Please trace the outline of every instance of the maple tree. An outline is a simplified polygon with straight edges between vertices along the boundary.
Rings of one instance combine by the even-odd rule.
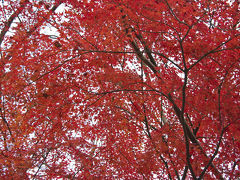
[[[239,2],[235,0],[227,2],[223,0],[140,0],[136,1],[126,0],[91,0],[87,1],[69,0],[43,1],[23,0],[6,0],[1,3],[0,40],[1,49],[0,93],[1,97],[0,114],[0,172],[1,179],[44,179],[48,178],[87,179],[97,178],[108,179],[234,179],[240,177],[240,107],[239,87],[240,81],[240,53]],[[55,31],[45,32],[47,28]]]

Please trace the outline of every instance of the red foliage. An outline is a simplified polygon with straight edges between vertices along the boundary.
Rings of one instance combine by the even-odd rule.
[[[211,1],[201,0],[140,0],[136,1],[128,0],[85,0],[81,1],[73,0],[40,1],[26,0],[6,0],[1,2],[0,39],[0,51],[1,55],[0,68],[0,175],[1,179],[49,179],[53,178],[80,179],[187,179],[223,179],[227,178],[238,179],[240,172],[240,95],[239,91],[240,77],[240,28],[239,21],[240,17],[238,1],[215,0]]]

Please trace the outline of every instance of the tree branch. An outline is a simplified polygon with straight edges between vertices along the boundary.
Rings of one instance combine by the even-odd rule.
[[[22,3],[20,3],[20,7],[11,15],[7,22],[5,22],[4,27],[0,34],[0,48],[1,46],[1,45],[7,32],[8,32],[10,28],[12,23],[17,16],[23,11],[25,7],[28,3],[28,1],[26,0]]]

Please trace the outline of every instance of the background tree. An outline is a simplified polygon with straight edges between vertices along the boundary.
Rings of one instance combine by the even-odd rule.
[[[239,68],[239,34],[239,1],[173,0],[140,0],[136,1],[124,0],[86,1],[68,0],[56,1],[6,0],[1,2],[0,40],[1,50],[0,92],[1,98],[0,121],[1,145],[0,161],[1,179],[13,178],[18,179],[74,178],[135,179],[200,179],[204,178],[209,179],[236,179],[239,175],[240,151]]]

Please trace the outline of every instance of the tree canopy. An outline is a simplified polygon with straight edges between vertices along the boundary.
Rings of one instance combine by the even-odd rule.
[[[239,91],[240,79],[240,17],[238,0],[123,0],[44,0],[40,1],[28,0],[3,0],[0,9],[0,97],[0,179],[47,179],[51,178],[76,179],[226,179],[237,179],[240,175],[240,95]]]

